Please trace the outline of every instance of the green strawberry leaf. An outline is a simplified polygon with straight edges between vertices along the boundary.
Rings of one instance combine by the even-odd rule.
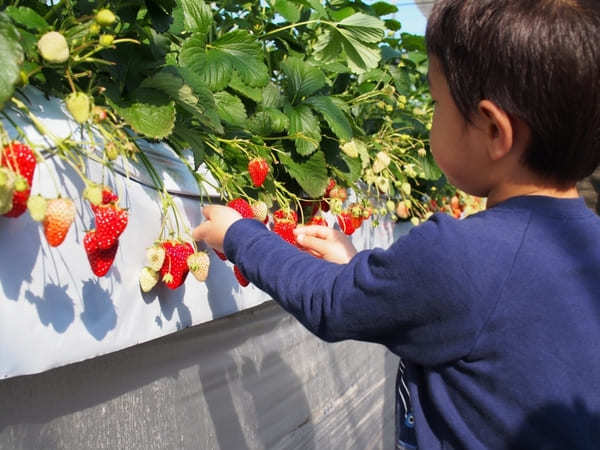
[[[13,21],[21,27],[36,32],[43,33],[52,29],[45,19],[32,9],[24,6],[18,7],[10,5],[4,11]]]
[[[326,85],[326,78],[320,68],[313,66],[307,62],[295,57],[291,57],[281,63],[281,67],[286,77],[286,89],[291,102],[299,101],[303,98],[311,95],[322,88]]]
[[[305,104],[294,107],[286,105],[285,112],[289,120],[289,135],[295,137],[296,150],[300,155],[307,156],[314,152],[318,147],[321,140],[321,132],[318,118],[314,115],[309,107]]]
[[[353,137],[352,127],[347,117],[337,105],[332,101],[331,97],[325,96],[315,96],[307,99],[304,103],[311,105],[313,109],[320,113],[324,118],[333,132],[335,133],[337,137],[343,140],[349,140]]]
[[[19,42],[20,37],[18,32],[6,14],[0,12],[0,61],[3,61],[0,65],[0,110],[3,107],[5,102],[12,97],[15,88],[20,79],[20,69],[24,60],[23,48]]]
[[[236,96],[224,91],[214,93],[214,97],[219,116],[222,120],[236,126],[243,126],[247,118],[245,107],[241,100]]]
[[[301,12],[302,6],[295,3],[296,2],[285,0],[275,0],[274,10],[278,13],[289,22],[294,23],[299,21]]]
[[[175,102],[162,92],[155,89],[139,88],[134,93],[130,100],[117,102],[114,98],[107,97],[108,101],[115,110],[135,132],[150,138],[157,139],[161,139],[170,135],[174,127],[176,115],[175,110]]]
[[[305,192],[311,197],[315,198],[323,195],[329,182],[326,164],[325,156],[323,152],[319,151],[306,158],[296,154],[291,155],[286,153],[279,153],[280,161],[290,176],[295,179]]]
[[[213,13],[209,5],[208,5],[202,0],[178,0],[178,5],[179,3],[183,14],[184,31],[206,34],[209,30],[213,22]]]

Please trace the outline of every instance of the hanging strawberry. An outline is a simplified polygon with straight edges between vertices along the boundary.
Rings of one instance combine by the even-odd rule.
[[[10,168],[18,176],[15,180],[15,191],[13,197],[13,205],[12,209],[4,214],[6,217],[19,217],[27,208],[27,203],[30,193],[37,162],[35,155],[30,147],[19,142],[13,142],[3,147],[0,163],[1,166]]]
[[[95,210],[97,240],[99,248],[104,249],[110,248],[123,232],[127,226],[128,220],[128,211],[119,207],[118,205],[111,203],[110,204],[97,206]]]
[[[270,166],[264,158],[260,157],[256,157],[249,161],[248,166],[248,172],[252,181],[254,186],[258,187],[262,186],[270,170]]]
[[[171,289],[176,289],[183,284],[189,272],[189,268],[187,264],[187,258],[195,252],[189,243],[184,243],[176,241],[166,241],[162,243],[165,250],[165,258],[162,266],[160,269],[161,280]]]
[[[47,201],[45,217],[43,221],[44,233],[49,244],[54,247],[60,245],[64,240],[75,217],[75,205],[71,199],[59,197],[60,198],[51,199]]]
[[[98,248],[97,236],[95,230],[91,230],[86,233],[83,240],[84,248],[90,264],[92,271],[96,276],[100,277],[104,276],[108,272],[114,261],[119,243],[117,239],[110,248],[104,249]]]

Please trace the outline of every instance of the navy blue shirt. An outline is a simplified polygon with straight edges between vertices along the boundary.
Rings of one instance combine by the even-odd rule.
[[[561,448],[577,449],[600,448],[600,219],[587,209],[583,200],[530,196],[513,198],[461,221],[439,213],[395,242],[390,248],[361,251],[347,264],[339,265],[320,260],[289,245],[258,222],[247,218],[232,224],[225,237],[225,253],[255,285],[267,292],[310,331],[326,341],[353,339],[383,344],[402,358],[398,386],[406,394],[398,396],[400,420],[398,434],[408,447],[417,443],[420,449]]]

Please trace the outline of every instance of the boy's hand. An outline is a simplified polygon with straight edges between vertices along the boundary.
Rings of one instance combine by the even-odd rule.
[[[327,261],[339,264],[347,264],[357,252],[354,246],[344,233],[325,226],[311,225],[307,226],[299,226],[294,231],[297,241],[300,246],[314,255]]]
[[[232,208],[220,205],[207,205],[203,210],[205,221],[199,225],[193,230],[192,235],[193,239],[197,241],[201,240],[205,242],[213,248],[222,252],[223,250],[223,243],[225,235],[228,229],[233,223],[242,218],[241,214]]]

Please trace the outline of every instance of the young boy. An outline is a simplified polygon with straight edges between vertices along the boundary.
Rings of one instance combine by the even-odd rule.
[[[578,197],[574,183],[592,172],[600,160],[600,3],[596,0],[438,0],[428,24],[426,36],[430,58],[429,81],[436,107],[431,134],[431,150],[438,164],[453,184],[471,194],[488,197],[487,210],[460,221],[439,213],[385,250],[377,249],[359,252],[338,232],[320,227],[303,227],[297,236],[300,243],[323,260],[290,246],[255,220],[241,219],[238,213],[221,205],[204,208],[206,220],[194,230],[194,237],[225,253],[255,285],[266,291],[313,333],[327,341],[355,339],[383,344],[401,358],[397,392],[397,448],[442,449],[556,448],[600,449],[600,221]]]

